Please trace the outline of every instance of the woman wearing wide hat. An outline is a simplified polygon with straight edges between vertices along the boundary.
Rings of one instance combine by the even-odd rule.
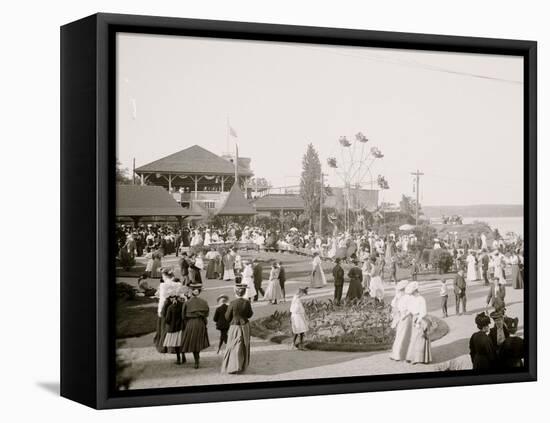
[[[409,283],[405,289],[405,293],[411,296],[407,301],[407,312],[412,316],[412,324],[411,339],[406,356],[406,360],[412,364],[421,363],[427,364],[431,362],[432,358],[431,353],[431,345],[428,332],[429,330],[429,322],[426,317],[427,313],[426,299],[420,295],[418,282],[414,281]]]
[[[473,370],[481,372],[491,370],[495,367],[496,357],[496,353],[493,345],[488,335],[491,320],[486,313],[480,313],[476,315],[475,320],[476,325],[479,330],[471,336],[469,343],[470,354]]]
[[[408,311],[408,301],[410,296],[404,292],[409,283],[408,280],[403,280],[397,283],[395,296],[391,304],[393,317],[391,327],[394,328],[396,333],[390,356],[390,359],[398,361],[405,360],[408,349],[410,343],[412,327],[412,315]]]
[[[249,320],[252,316],[253,312],[250,301],[244,298],[247,286],[239,283],[235,285],[235,291],[236,299],[230,303],[225,315],[226,320],[230,322],[227,345],[224,355],[220,372],[232,374],[242,372],[248,367],[250,360],[250,333]]]
[[[209,312],[209,307],[206,301],[199,297],[201,292],[202,284],[192,283],[188,286],[191,291],[191,298],[184,304],[182,313],[184,324],[184,329],[182,337],[182,353],[191,352],[193,353],[195,364],[195,369],[199,368],[200,355],[200,351],[210,346],[207,331],[207,319]]]

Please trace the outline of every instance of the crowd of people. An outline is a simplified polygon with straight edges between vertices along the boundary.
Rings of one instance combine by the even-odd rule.
[[[162,269],[162,277],[158,292],[158,309],[157,330],[154,338],[154,342],[158,352],[176,354],[176,364],[180,365],[186,363],[186,353],[192,353],[194,360],[194,368],[198,369],[200,365],[200,352],[210,346],[207,328],[210,308],[207,302],[201,298],[202,284],[195,282],[182,283],[175,275],[171,268]],[[250,335],[249,320],[254,314],[249,300],[245,298],[247,286],[237,281],[234,287],[235,300],[229,302],[228,295],[220,295],[217,300],[218,304],[213,316],[213,320],[220,335],[218,351],[226,344],[221,366],[221,373],[240,373],[246,369],[250,361]]]
[[[136,228],[122,225],[116,230],[120,254],[147,258],[145,272],[138,280],[139,288],[148,295],[153,293],[147,282],[148,278],[160,277],[158,313],[158,324],[155,342],[158,352],[175,354],[178,365],[186,361],[185,353],[193,353],[195,368],[200,366],[200,351],[210,346],[206,327],[210,311],[207,303],[200,296],[205,281],[214,279],[234,281],[235,300],[229,302],[228,296],[220,295],[213,320],[220,333],[218,353],[226,343],[221,369],[225,373],[238,373],[244,371],[250,362],[250,329],[248,323],[253,314],[252,304],[262,296],[264,301],[275,304],[286,301],[285,282],[287,277],[281,260],[271,260],[267,288],[263,289],[263,264],[257,260],[245,260],[239,254],[240,249],[292,251],[312,256],[310,289],[321,288],[328,284],[322,262],[333,261],[334,300],[337,304],[369,296],[380,302],[384,301],[384,280],[395,283],[396,293],[391,305],[396,338],[389,358],[414,363],[431,363],[430,322],[418,281],[423,265],[417,247],[418,239],[412,232],[379,236],[375,231],[345,232],[322,237],[292,228],[284,233],[259,227],[233,224],[223,229],[200,226],[177,230],[169,225],[142,225]],[[518,321],[505,315],[507,269],[514,289],[523,289],[523,252],[521,240],[505,241],[497,238],[489,245],[486,234],[474,235],[462,239],[450,232],[440,239],[434,238],[428,248],[432,250],[446,249],[452,256],[455,279],[440,281],[441,312],[443,318],[448,317],[448,297],[453,292],[457,316],[467,312],[467,282],[482,280],[488,287],[486,311],[476,316],[475,322],[480,331],[471,336],[470,349],[474,369],[483,370],[517,366],[521,361],[522,339],[514,336]],[[294,296],[290,306],[294,346],[301,348],[307,328],[307,317],[301,301],[308,289],[302,286]],[[413,257],[408,268],[408,279],[398,281],[398,253],[408,253]],[[162,267],[162,258],[169,253],[179,256],[180,279],[176,278],[173,270]],[[346,273],[343,264],[347,269],[348,288],[346,298],[342,299]]]

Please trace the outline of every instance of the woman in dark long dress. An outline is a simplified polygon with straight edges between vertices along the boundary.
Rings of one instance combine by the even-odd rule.
[[[232,374],[242,372],[248,367],[250,360],[250,334],[249,319],[253,316],[253,311],[250,302],[243,298],[246,292],[246,286],[238,283],[235,287],[235,294],[237,298],[231,302],[226,312],[225,319],[230,322],[227,345],[224,355],[220,372]]]
[[[193,354],[195,363],[194,368],[199,369],[200,351],[210,347],[207,330],[207,319],[209,312],[209,307],[206,301],[199,297],[203,285],[195,283],[189,284],[192,297],[184,304],[182,313],[184,324],[184,329],[182,337],[182,346],[181,353],[192,352]]]
[[[185,300],[185,296],[183,295],[169,297],[169,302],[167,301],[168,306],[166,310],[165,318],[166,332],[163,344],[164,347],[167,348],[167,352],[171,354],[176,354],[176,364],[182,364],[186,362],[185,355],[181,353],[182,332],[183,327],[182,312],[183,304]]]
[[[510,335],[502,344],[500,348],[500,355],[499,360],[501,364],[501,368],[504,370],[508,370],[523,367],[524,351],[524,342],[522,338],[518,336],[515,336],[518,326],[518,318],[511,318],[505,317],[504,322]]]
[[[361,299],[363,295],[363,291],[362,282],[363,275],[361,270],[358,266],[358,261],[354,259],[353,263],[353,267],[349,270],[348,275],[350,279],[348,290],[346,296],[346,300]]]
[[[493,345],[488,335],[489,330],[489,326],[491,322],[490,318],[484,313],[479,313],[474,320],[479,330],[471,336],[469,344],[471,361],[472,359],[473,370],[484,372],[492,370],[495,366],[496,356]]]

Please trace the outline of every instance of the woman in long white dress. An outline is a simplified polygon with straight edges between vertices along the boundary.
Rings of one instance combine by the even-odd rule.
[[[467,280],[469,281],[473,281],[477,280],[476,263],[476,259],[472,252],[470,250],[466,259],[467,265]]]
[[[207,228],[205,232],[204,241],[204,246],[207,247],[211,244],[211,236],[210,229]]]
[[[411,296],[407,301],[407,313],[412,317],[412,327],[410,344],[406,356],[406,360],[412,364],[421,363],[429,364],[432,360],[431,349],[431,343],[428,334],[429,325],[426,318],[427,312],[426,300],[420,294],[418,290],[419,286],[417,282],[411,282],[406,286],[405,293]]]
[[[314,257],[312,263],[312,277],[311,288],[319,288],[323,287],[327,284],[325,275],[321,265],[321,259],[318,253],[314,253]]]
[[[290,307],[291,319],[291,323],[292,331],[294,335],[293,341],[293,345],[299,349],[303,349],[303,342],[304,334],[309,330],[309,326],[306,313],[301,298],[308,293],[308,288],[307,287],[303,288],[299,288],[297,292],[294,296],[291,303]],[[299,342],[297,343],[297,339]]]
[[[391,327],[394,328],[396,333],[390,356],[390,359],[398,361],[405,360],[408,349],[410,343],[412,327],[412,317],[410,313],[408,313],[408,301],[410,296],[404,292],[409,283],[408,280],[403,280],[397,283],[395,296],[391,303],[392,311],[392,322]]]
[[[277,304],[277,302],[283,299],[282,292],[279,281],[279,273],[280,271],[276,263],[273,263],[270,273],[269,282],[264,296],[264,300],[266,300],[273,304]]]
[[[248,261],[243,261],[244,267],[242,274],[242,284],[246,286],[246,292],[244,298],[251,300],[257,295],[257,292],[254,285],[253,276],[253,271],[252,264]]]
[[[384,297],[384,284],[381,275],[383,265],[379,258],[372,266],[371,271],[371,277],[369,285],[369,295],[374,298],[375,298],[380,302],[382,302]]]

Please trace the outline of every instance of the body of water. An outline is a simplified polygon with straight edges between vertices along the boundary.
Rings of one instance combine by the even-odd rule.
[[[463,224],[473,223],[475,221],[479,221],[488,223],[491,228],[494,229],[496,228],[503,236],[508,232],[513,232],[523,237],[524,233],[524,217],[463,217]]]

